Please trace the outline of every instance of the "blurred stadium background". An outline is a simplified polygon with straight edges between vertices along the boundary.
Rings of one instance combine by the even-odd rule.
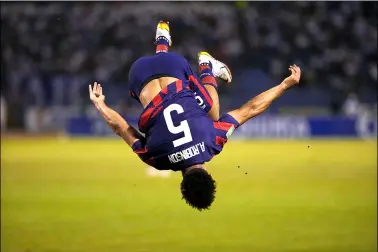
[[[3,3],[1,10],[1,252],[165,251],[251,251],[372,252],[377,250],[377,145],[377,2],[113,2]],[[196,67],[196,53],[205,49],[231,67],[234,79],[232,85],[221,85],[220,90],[222,112],[236,108],[250,98],[278,83],[288,75],[287,66],[294,63],[301,67],[303,74],[300,86],[288,92],[275,102],[266,114],[241,127],[219,155],[208,166],[218,182],[217,199],[211,211],[200,213],[192,210],[181,200],[179,190],[180,174],[146,173],[146,168],[121,140],[116,139],[91,106],[87,92],[87,85],[96,80],[103,84],[107,102],[134,124],[142,108],[129,98],[127,89],[128,69],[137,58],[154,52],[153,41],[157,22],[161,19],[170,20],[174,51],[183,55]]]

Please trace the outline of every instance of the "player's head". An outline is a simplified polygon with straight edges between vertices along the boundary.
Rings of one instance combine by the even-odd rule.
[[[211,176],[205,169],[201,168],[193,168],[186,171],[183,175],[183,179],[181,183],[181,192],[183,197],[187,203],[194,208],[200,210],[208,209],[214,201],[215,197],[216,187],[216,183]]]

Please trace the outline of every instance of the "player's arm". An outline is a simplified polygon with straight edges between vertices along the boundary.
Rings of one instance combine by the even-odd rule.
[[[138,140],[144,138],[131,126],[115,111],[108,107],[105,103],[105,97],[102,92],[102,87],[96,81],[93,86],[89,85],[89,90],[90,98],[99,112],[106,122],[116,134],[120,136],[130,147]]]
[[[230,112],[228,114],[232,116],[235,120],[239,122],[240,125],[243,124],[250,119],[259,115],[265,111],[269,107],[272,102],[283,94],[287,90],[293,86],[299,83],[301,72],[300,68],[295,65],[289,67],[290,72],[291,70],[291,75],[285,79],[282,83],[260,94],[249,101],[240,108]]]

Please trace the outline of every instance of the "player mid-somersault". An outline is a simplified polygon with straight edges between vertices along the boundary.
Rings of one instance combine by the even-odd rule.
[[[116,112],[106,105],[101,85],[96,83],[89,87],[90,98],[104,119],[113,130],[117,134],[122,138],[145,163],[160,170],[182,171],[181,193],[189,205],[199,210],[208,209],[215,199],[216,183],[203,165],[221,152],[225,143],[233,131],[248,120],[264,112],[273,101],[291,87],[299,83],[301,72],[297,66],[290,66],[291,75],[280,84],[262,93],[249,101],[241,107],[224,115],[219,118],[219,102],[215,77],[219,77],[227,82],[231,82],[231,74],[226,65],[216,60],[207,53],[201,51],[198,56],[200,74],[199,81],[195,76],[187,60],[179,55],[167,51],[171,44],[171,38],[168,23],[160,22],[157,27],[156,38],[156,54],[138,59],[131,68],[129,74],[130,95],[141,103],[144,109],[139,119],[138,128],[145,135],[144,137],[132,127]]]

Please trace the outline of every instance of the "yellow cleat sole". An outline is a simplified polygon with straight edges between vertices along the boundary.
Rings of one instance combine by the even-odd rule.
[[[159,29],[163,29],[164,31],[164,29],[168,31],[169,33],[170,31],[170,29],[168,23],[164,22],[159,22],[158,26],[156,27]]]

